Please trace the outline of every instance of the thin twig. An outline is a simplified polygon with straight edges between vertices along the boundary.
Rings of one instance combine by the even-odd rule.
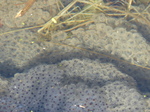
[[[25,7],[21,10],[19,11],[15,17],[15,18],[23,16],[30,8],[36,0],[28,0],[26,3]]]

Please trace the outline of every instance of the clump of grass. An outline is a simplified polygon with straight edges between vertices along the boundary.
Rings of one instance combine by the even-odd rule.
[[[38,33],[49,37],[51,34],[52,33],[58,30],[63,30],[66,32],[70,31],[74,29],[90,23],[93,22],[91,19],[93,15],[99,13],[103,13],[108,16],[112,16],[125,17],[123,18],[129,17],[134,21],[143,23],[150,26],[150,20],[146,17],[150,15],[149,14],[146,10],[150,7],[148,6],[143,12],[139,12],[132,4],[133,0],[128,0],[128,1],[112,3],[106,2],[108,3],[98,0],[74,0],[60,11],[57,15],[52,18],[45,24],[44,24],[42,28],[38,30]]]

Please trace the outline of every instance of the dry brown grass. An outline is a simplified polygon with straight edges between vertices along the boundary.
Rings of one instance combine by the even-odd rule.
[[[70,31],[74,29],[90,23],[94,21],[91,21],[91,17],[95,14],[99,13],[103,13],[108,16],[116,16],[125,18],[129,17],[132,18],[132,21],[140,22],[143,24],[149,25],[150,27],[150,22],[148,18],[150,15],[147,10],[150,7],[148,6],[143,12],[139,12],[132,4],[133,0],[128,0],[128,2],[120,3],[118,2],[114,4],[115,3],[104,3],[103,1],[97,0],[74,0],[60,11],[57,15],[51,18],[48,22],[43,25],[43,27],[38,30],[38,33],[43,35],[44,36],[50,36],[52,32],[53,33],[58,30]]]

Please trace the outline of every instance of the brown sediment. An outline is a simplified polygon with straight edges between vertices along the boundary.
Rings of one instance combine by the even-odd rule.
[[[0,29],[3,25],[2,20],[0,18]]]

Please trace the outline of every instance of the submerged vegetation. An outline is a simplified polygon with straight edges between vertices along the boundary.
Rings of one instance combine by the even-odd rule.
[[[93,15],[101,13],[105,14],[106,16],[117,17],[121,17],[125,19],[130,18],[129,20],[131,21],[135,21],[139,23],[145,24],[149,26],[150,26],[150,14],[148,11],[150,7],[148,4],[150,1],[150,0],[105,0],[74,0],[67,5],[65,6],[66,5],[62,3],[61,0],[56,0],[55,3],[57,7],[57,11],[58,13],[47,22],[43,25],[30,27],[31,28],[24,28],[26,29],[30,29],[34,28],[41,27],[37,32],[40,34],[41,34],[50,38],[50,35],[56,31],[58,30],[62,30],[66,32],[70,31],[77,28],[88,24],[93,22],[91,18],[93,17]],[[28,11],[36,0],[28,0],[24,8],[18,12],[15,18],[22,16]],[[145,6],[146,8],[142,11],[137,10],[139,3],[145,4]],[[14,31],[10,31],[12,32],[7,32],[0,34],[1,35],[13,32],[16,32]],[[52,13],[54,12],[49,12]],[[15,30],[18,31],[20,30]]]
[[[129,16],[131,21],[132,20],[137,22],[141,22],[150,26],[150,22],[148,17],[150,16],[147,10],[149,7],[148,5],[147,8],[141,12],[139,12],[132,4],[134,3],[136,6],[136,2],[132,0],[126,0],[122,1],[114,0],[105,0],[107,1],[99,0],[74,0],[60,11],[57,15],[51,18],[42,28],[38,30],[38,34],[39,33],[45,36],[50,34],[57,30],[63,30],[67,32],[72,30],[74,29],[90,23],[94,21],[91,20],[91,17],[95,14],[99,13],[103,13],[108,16],[112,16],[119,17],[128,18]],[[138,2],[149,3],[147,2],[141,1],[137,1],[138,4]]]

